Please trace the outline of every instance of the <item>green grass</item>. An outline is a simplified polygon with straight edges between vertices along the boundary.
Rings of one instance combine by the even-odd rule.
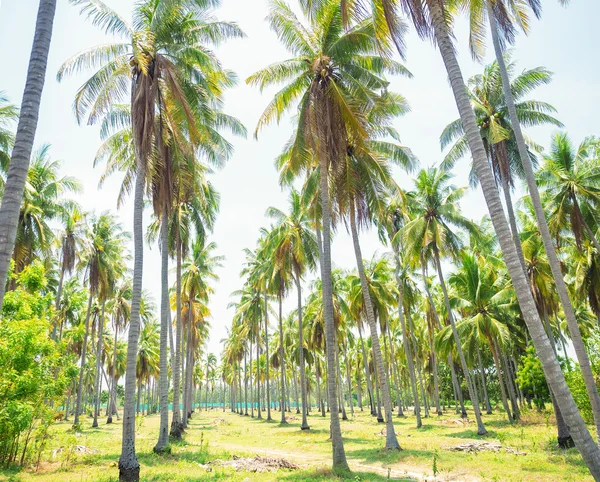
[[[424,427],[418,430],[414,426],[414,417],[394,419],[402,452],[383,450],[384,438],[380,434],[384,426],[365,412],[357,412],[354,419],[342,423],[345,446],[352,473],[335,478],[330,471],[330,443],[328,439],[328,420],[314,412],[309,416],[310,431],[300,431],[300,419],[293,420],[286,426],[218,410],[195,413],[183,441],[172,443],[171,454],[159,456],[152,453],[160,420],[157,415],[139,418],[136,445],[141,471],[141,479],[145,481],[317,481],[322,480],[379,481],[392,480],[414,480],[427,476],[433,478],[435,457],[436,481],[466,480],[539,482],[544,481],[585,481],[592,480],[576,449],[562,451],[556,448],[554,427],[545,416],[535,413],[526,414],[519,424],[511,426],[498,415],[487,416],[484,420],[489,431],[485,439],[526,453],[526,455],[515,455],[503,451],[472,454],[450,451],[452,447],[470,440],[480,440],[473,423],[467,426],[456,424],[457,417],[453,412],[424,420]],[[109,425],[102,424],[96,429],[90,428],[90,420],[83,418],[83,431],[79,434],[73,433],[68,422],[54,425],[38,471],[33,467],[0,471],[0,480],[31,481],[118,481],[117,463],[120,450],[121,427],[119,422]],[[251,473],[211,464],[212,471],[207,472],[205,464],[217,459],[228,460],[235,456],[253,456],[258,454],[285,458],[301,466],[301,470],[270,473]],[[94,450],[90,455],[72,454],[68,449],[80,444]],[[52,450],[62,446],[64,450],[53,459]],[[279,420],[280,412],[273,412],[273,418]]]

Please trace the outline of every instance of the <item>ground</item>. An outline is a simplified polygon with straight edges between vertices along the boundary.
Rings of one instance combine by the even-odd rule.
[[[534,412],[525,414],[519,424],[510,426],[499,414],[484,418],[489,434],[478,438],[474,423],[464,424],[452,411],[442,416],[425,419],[422,429],[416,429],[414,417],[394,419],[397,435],[403,451],[388,451],[383,448],[385,428],[366,412],[357,411],[353,420],[342,422],[345,449],[352,472],[337,479],[352,481],[418,480],[457,481],[514,481],[531,482],[554,481],[589,481],[591,477],[576,449],[561,451],[556,446],[551,416]],[[171,444],[171,455],[158,456],[151,452],[158,436],[159,415],[138,418],[136,445],[143,481],[197,481],[222,480],[246,482],[255,481],[314,481],[335,479],[329,470],[331,448],[328,439],[328,419],[313,411],[309,417],[310,431],[300,431],[300,420],[296,414],[288,414],[289,425],[279,426],[280,412],[273,411],[274,422],[259,420],[215,409],[195,413],[183,441]],[[35,466],[20,470],[0,470],[0,480],[52,482],[65,481],[118,481],[117,461],[120,452],[121,422],[106,425],[103,418],[98,429],[90,429],[91,421],[83,417],[83,430],[79,433],[72,432],[70,422],[60,422],[55,425],[37,471]],[[237,464],[233,459],[239,457],[253,457],[257,455],[273,458],[281,458],[299,466],[297,470],[280,469],[275,472],[252,472],[221,465],[221,461]],[[488,443],[494,450],[474,453],[450,450],[455,447],[479,441]]]

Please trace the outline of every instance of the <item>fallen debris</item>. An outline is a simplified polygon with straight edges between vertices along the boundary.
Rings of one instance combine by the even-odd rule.
[[[232,467],[237,471],[262,472],[274,472],[280,469],[295,470],[299,469],[299,466],[282,458],[262,457],[258,455],[252,458],[233,456],[232,460],[217,460],[213,463],[223,466]]]
[[[510,447],[504,447],[498,442],[489,442],[481,441],[479,442],[475,441],[473,442],[469,442],[452,447],[449,448],[449,450],[456,451],[460,451],[468,453],[476,453],[489,451],[498,453],[502,449],[507,453],[518,455],[526,455],[526,453]]]
[[[223,424],[228,424],[228,423],[225,419],[219,418],[220,419],[215,419],[212,424],[215,426],[217,426]]]
[[[458,425],[462,426],[471,424],[472,422],[470,419],[466,418],[459,418],[457,419],[446,419],[441,421],[442,424],[447,425]]]
[[[82,445],[75,445],[72,449],[74,453],[87,455],[96,453],[96,450],[93,449]],[[55,458],[64,451],[64,447],[58,447],[52,451],[52,458]]]

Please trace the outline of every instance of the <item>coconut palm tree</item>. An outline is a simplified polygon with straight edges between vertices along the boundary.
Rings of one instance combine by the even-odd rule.
[[[17,107],[10,103],[4,91],[0,91],[0,169],[3,173],[7,172],[10,161],[10,155],[14,142],[13,126],[19,117],[19,111]],[[3,194],[5,178],[0,181],[0,195]]]
[[[29,169],[34,140],[38,122],[41,99],[44,84],[57,0],[40,0],[32,48],[16,133],[9,167],[0,208],[0,307],[2,304],[5,291],[10,260],[13,253],[17,232],[20,210]]]
[[[452,229],[465,229],[471,232],[475,231],[474,225],[460,214],[457,203],[464,193],[464,189],[458,189],[449,184],[451,176],[448,172],[434,168],[419,172],[415,184],[416,190],[413,199],[413,219],[405,224],[400,233],[407,250],[426,263],[432,262],[438,274],[438,280],[442,289],[449,322],[451,327],[457,353],[466,381],[478,425],[478,434],[483,435],[487,432],[484,426],[479,408],[478,396],[472,381],[455,324],[454,317],[450,304],[441,265],[441,257],[446,256],[457,256],[460,245],[460,237]]]
[[[28,174],[19,216],[13,256],[14,262],[14,273],[18,274],[22,269],[36,258],[50,259],[50,253],[55,234],[49,223],[54,220],[58,220],[70,210],[77,209],[77,204],[65,197],[65,194],[81,192],[81,185],[75,178],[67,176],[60,177],[58,173],[61,163],[50,158],[50,145],[44,145],[34,153],[33,158]]]
[[[126,259],[124,246],[129,236],[111,214],[105,213],[95,219],[91,218],[91,224],[85,240],[80,262],[81,266],[85,271],[89,292],[87,311],[85,321],[85,333],[81,353],[81,361],[75,411],[74,427],[79,424],[79,416],[81,409],[83,382],[85,368],[90,319],[92,312],[92,302],[94,297],[103,304],[109,296],[114,286],[114,282],[122,272],[124,262]],[[104,319],[99,322],[103,325]],[[101,330],[98,330],[100,336]]]
[[[139,305],[142,289],[143,251],[143,229],[142,224],[143,200],[151,156],[157,143],[160,148],[164,138],[156,126],[167,120],[175,123],[180,119],[185,123],[191,146],[199,147],[204,139],[212,141],[219,137],[214,125],[229,126],[233,123],[225,116],[203,108],[211,101],[219,105],[222,90],[234,82],[231,73],[222,69],[214,54],[205,48],[206,44],[217,44],[226,38],[243,36],[242,32],[233,24],[213,22],[209,12],[218,2],[201,3],[191,0],[174,3],[165,0],[140,3],[135,6],[133,27],[100,0],[77,0],[83,12],[108,34],[120,37],[122,42],[94,48],[76,56],[61,67],[58,80],[83,68],[101,67],[80,89],[76,97],[75,110],[79,121],[87,116],[88,123],[94,123],[103,118],[108,118],[118,126],[122,125],[122,116],[114,115],[113,105],[119,105],[130,93],[131,131],[129,152],[134,154],[135,162],[125,174],[129,185],[134,184],[134,263],[132,307],[128,347],[129,353],[126,380],[126,395],[122,451],[119,468],[122,480],[139,480],[139,464],[135,455],[135,362],[139,329]],[[175,108],[171,111],[162,109],[164,99],[169,99]]]
[[[271,3],[268,21],[280,40],[295,57],[272,65],[251,76],[246,82],[261,88],[276,84],[286,84],[276,95],[259,120],[257,132],[274,120],[278,121],[291,109],[299,103],[298,128],[290,144],[291,156],[296,175],[301,172],[312,171],[317,159],[320,175],[319,190],[321,201],[323,235],[321,269],[322,273],[327,344],[328,390],[329,396],[334,470],[348,470],[339,423],[335,368],[336,364],[331,272],[331,211],[328,181],[330,170],[344,161],[349,140],[358,149],[367,141],[367,120],[360,106],[370,105],[388,85],[380,75],[386,72],[400,72],[405,70],[398,62],[377,56],[377,44],[375,40],[373,22],[366,21],[344,30],[339,2],[333,1],[319,2],[315,9],[305,4],[304,12],[308,18],[308,26],[304,24],[287,5],[281,2]]]
[[[304,345],[303,336],[304,331],[303,320],[302,291],[301,282],[302,278],[308,271],[312,271],[316,267],[318,248],[315,235],[312,229],[310,214],[302,202],[300,194],[293,189],[290,194],[289,209],[288,214],[271,206],[267,211],[267,216],[275,220],[277,224],[273,230],[273,238],[272,256],[277,264],[290,266],[297,291],[297,301],[299,362],[300,380],[302,404],[302,421],[301,430],[306,430],[310,428],[307,422],[307,400],[305,373]]]
[[[516,248],[522,261],[522,250],[510,192],[514,187],[515,178],[523,179],[524,174],[506,104],[497,61],[485,66],[484,73],[473,76],[468,81],[469,95],[488,157],[496,178],[497,184],[501,187]],[[516,109],[519,122],[527,126],[536,126],[550,123],[561,128],[562,124],[552,116],[556,111],[552,106],[544,102],[523,98],[538,86],[550,83],[552,76],[551,72],[542,67],[531,69],[514,76],[515,66],[509,55],[505,53],[505,60],[511,81],[511,91],[516,102]],[[442,163],[442,168],[449,171],[454,167],[455,162],[466,154],[468,146],[461,120],[457,119],[448,125],[441,134],[440,140],[442,149],[454,142]],[[477,179],[473,168],[470,174],[471,185],[477,186]],[[535,155],[528,150],[532,164],[538,164]],[[529,139],[528,143],[538,150],[538,146]]]

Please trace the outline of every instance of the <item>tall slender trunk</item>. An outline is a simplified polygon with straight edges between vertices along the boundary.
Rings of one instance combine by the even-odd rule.
[[[419,398],[418,394],[414,362],[410,342],[408,336],[404,314],[403,300],[404,296],[404,287],[401,280],[399,271],[400,269],[400,263],[397,245],[394,245],[395,269],[395,276],[399,291],[398,312],[401,325],[404,349],[410,381],[414,406],[414,411],[416,418],[417,429],[422,427]]]
[[[576,445],[595,479],[600,481],[600,450],[588,430],[577,408],[567,385],[559,364],[544,330],[525,276],[522,270],[494,181],[493,174],[487,160],[484,148],[469,100],[465,84],[457,60],[441,5],[434,0],[426,0],[429,6],[436,42],[445,65],[472,155],[475,169],[482,188],[494,227],[517,297],[522,313],[543,368],[548,384],[554,392],[562,414],[568,426]],[[510,93],[506,98],[516,136],[522,161],[526,157],[526,151],[521,152],[524,144]],[[524,167],[534,206],[542,207],[530,164],[525,160]],[[510,89],[505,69],[501,69],[502,81],[506,92]],[[553,264],[551,252],[555,254],[550,239],[550,247],[544,242],[551,265]],[[554,277],[562,300],[560,282],[556,278],[563,279],[560,275]],[[546,224],[546,229],[541,228],[543,240],[549,232]],[[538,225],[541,217],[545,225],[543,211],[539,209]],[[495,37],[494,44],[501,55],[499,42]],[[580,358],[580,362],[585,378],[584,364]],[[577,334],[572,332],[572,339],[577,338]],[[563,301],[563,307],[566,313],[568,309]],[[568,294],[565,287],[566,300],[568,302]],[[534,195],[534,189],[538,195]]]
[[[278,293],[279,311],[279,321],[278,319],[279,327],[279,350],[280,366],[281,388],[280,392],[281,398],[281,424],[287,424],[285,413],[286,396],[285,383],[285,357],[283,341],[283,325],[282,320],[283,316],[282,311],[282,296],[281,292]]]
[[[386,432],[386,449],[401,449],[394,430],[389,380],[384,365],[373,307],[370,295],[363,262],[356,224],[356,218],[354,206],[354,200],[351,200],[350,207],[350,222],[351,232],[356,260],[361,286],[363,301],[371,333],[373,354],[382,395],[385,414]]]
[[[169,382],[168,377],[168,341],[170,318],[170,311],[168,275],[168,258],[169,254],[168,243],[168,216],[166,206],[163,210],[161,221],[160,241],[161,257],[161,316],[160,339],[160,351],[159,396],[160,418],[159,435],[157,443],[153,448],[154,452],[159,453],[165,450],[169,442],[168,403]]]
[[[91,315],[91,307],[93,296],[90,290],[86,315],[85,326],[85,332],[82,346],[81,361],[79,375],[79,379],[77,387],[77,393],[75,409],[74,426],[79,425],[79,415],[81,410],[82,394],[84,373],[87,350],[87,342],[89,335],[89,323]]]
[[[63,288],[65,272],[64,259],[61,264],[60,275],[55,302],[55,313],[58,314]],[[58,318],[55,314],[56,317],[53,323],[52,335],[52,339],[56,340],[56,334],[57,328]]]
[[[509,422],[514,422],[512,413],[508,404],[505,386],[504,375],[503,377],[502,369],[497,351],[496,345],[491,337],[488,337],[492,354],[498,377],[499,383],[501,389],[501,393],[503,406],[508,418]]]
[[[267,407],[267,420],[270,421],[272,420],[271,413],[271,400],[270,377],[270,372],[269,367],[270,363],[269,354],[269,342],[268,327],[269,323],[268,314],[268,303],[267,294],[265,291],[265,339],[266,361],[266,385]]]
[[[244,352],[244,393],[245,411],[244,416],[248,416],[248,383],[247,362],[247,354],[245,349]]]
[[[363,367],[364,367],[370,406],[371,415],[376,415],[373,390],[368,364],[368,360],[363,337],[362,330],[361,326],[362,322],[358,320],[357,324],[361,346],[362,353],[363,359]]]
[[[125,380],[125,392],[121,454],[119,460],[119,477],[122,482],[138,482],[140,467],[136,456],[135,445],[135,401],[136,367],[139,335],[140,329],[140,305],[142,293],[143,259],[144,240],[143,235],[143,210],[144,206],[145,170],[144,160],[136,152],[136,175],[134,197],[134,263],[130,317]]]
[[[481,416],[478,397],[477,393],[473,384],[471,378],[462,347],[459,335],[455,324],[454,317],[450,303],[441,266],[441,262],[437,245],[434,242],[433,248],[438,276],[439,281],[442,289],[444,300],[446,306],[456,348],[464,375],[476,418],[478,428],[477,433],[484,436],[487,432],[484,426]]]
[[[517,225],[511,197],[510,188],[508,181],[507,176],[503,174],[501,179],[502,185],[502,191],[504,195],[506,208],[507,208],[508,218],[512,236],[523,271],[526,273],[526,266],[518,229]]]
[[[257,332],[256,351],[256,380],[257,390],[256,394],[257,394],[256,398],[257,402],[257,418],[262,419],[261,401],[260,384],[260,361],[259,357],[260,343],[260,319],[259,324]]]
[[[300,277],[300,274],[297,269],[295,279],[297,290],[298,323],[299,344],[300,380],[302,411],[302,421],[301,430],[309,430],[310,428],[307,422],[307,394],[305,366],[303,335],[303,320],[302,297],[302,293]]]
[[[94,392],[94,414],[92,427],[98,427],[98,416],[100,400],[100,388],[102,384],[100,374],[102,367],[103,338],[103,333],[105,314],[105,300],[102,301],[102,311],[101,316],[98,322],[98,341],[96,351],[96,376]]]
[[[181,288],[181,277],[182,249],[181,240],[178,231],[179,227],[176,227],[176,308],[176,322],[175,347],[174,366],[172,367],[173,385],[173,407],[172,405],[173,415],[170,431],[170,435],[176,439],[180,439],[182,435],[183,429],[180,409],[181,367],[182,325],[182,311]]]
[[[482,363],[479,346],[477,346],[477,356],[478,364],[481,376],[481,383],[483,388],[483,392],[486,405],[486,413],[491,416],[492,412],[492,409],[487,389],[487,383],[485,371]]]
[[[324,311],[327,361],[327,381],[328,403],[330,410],[330,417],[331,423],[330,428],[332,443],[332,465],[334,472],[348,471],[349,467],[346,458],[341,431],[336,392],[335,352],[336,340],[334,321],[332,276],[331,269],[331,217],[328,178],[329,168],[328,155],[325,151],[325,147],[321,146],[319,155],[320,169],[320,191],[322,215],[323,233],[322,259],[320,264],[322,284],[323,307]]]
[[[111,402],[109,404],[109,410],[107,416],[107,424],[112,423],[112,414],[116,412],[118,417],[118,412],[116,402],[112,401],[116,394],[116,358],[118,335],[118,325],[116,317],[113,321],[114,321],[114,339],[113,343],[112,366],[111,381],[109,390]],[[114,408],[112,407],[114,402]]]
[[[14,248],[21,205],[36,131],[38,122],[41,99],[46,73],[57,0],[40,0],[25,87],[22,100],[18,125],[4,189],[0,210],[0,307],[2,306],[6,285],[9,266]]]
[[[390,340],[390,351],[391,367],[396,388],[396,397],[398,409],[398,416],[400,417],[404,416],[402,408],[401,396],[400,383],[400,378],[398,372],[399,371],[396,363],[393,340],[391,334],[389,320],[386,326],[388,339]]]

